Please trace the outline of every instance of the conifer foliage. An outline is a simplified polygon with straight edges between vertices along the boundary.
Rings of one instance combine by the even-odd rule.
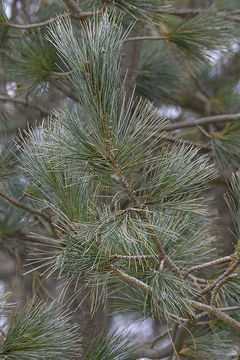
[[[3,67],[11,80],[17,82],[20,94],[25,94],[25,100],[15,97],[0,100],[18,102],[44,115],[43,123],[26,128],[14,142],[3,146],[0,153],[0,208],[4,210],[0,222],[3,244],[10,249],[19,246],[14,236],[24,227],[32,227],[36,234],[32,239],[49,247],[36,250],[24,245],[21,251],[27,253],[28,273],[44,272],[64,283],[59,301],[66,303],[60,306],[56,300],[49,304],[34,297],[16,311],[12,310],[3,333],[0,350],[0,357],[5,360],[18,359],[40,360],[77,359],[115,360],[147,358],[154,359],[237,359],[240,354],[239,340],[240,326],[240,256],[238,243],[230,256],[218,256],[216,248],[218,239],[210,216],[206,192],[219,175],[227,162],[230,170],[236,171],[229,182],[229,191],[225,197],[234,222],[236,237],[239,238],[239,222],[240,190],[238,140],[239,114],[212,115],[197,119],[171,122],[162,115],[161,106],[167,103],[176,106],[180,101],[179,88],[188,81],[196,82],[211,60],[234,42],[234,23],[236,15],[216,7],[179,10],[178,2],[149,0],[141,1],[68,1],[53,2],[46,13],[39,10],[39,21],[32,24],[16,24],[7,18],[4,5],[1,10],[1,26],[5,34],[2,40]],[[167,342],[160,347],[155,339],[141,347],[130,334],[104,331],[97,337],[87,341],[92,344],[87,351],[81,338],[81,324],[75,325],[68,307],[75,303],[82,290],[90,304],[90,312],[93,317],[101,305],[111,307],[111,311],[133,313],[135,317],[143,319],[149,317],[167,326]],[[136,87],[130,97],[126,92],[132,68],[122,75],[124,57],[129,55],[124,50],[129,43],[141,45]],[[49,95],[52,88],[67,96],[50,110],[44,109],[38,99]],[[185,138],[182,129],[193,127],[211,138],[211,143],[199,143]],[[218,123],[227,127],[209,134],[206,125]],[[68,290],[71,286],[75,290],[69,299]],[[19,38],[16,29],[22,31]]]

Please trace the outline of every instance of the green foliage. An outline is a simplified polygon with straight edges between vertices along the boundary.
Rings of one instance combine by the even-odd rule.
[[[166,5],[165,0],[128,0],[130,1],[122,0],[111,0],[107,1],[101,0],[92,0],[88,1],[84,0],[82,6],[87,8],[85,9],[90,9],[94,8],[101,9],[107,4],[108,6],[116,8],[120,10],[124,13],[130,14],[134,19],[147,22],[157,22],[161,19],[163,15],[170,12],[170,5]]]
[[[56,209],[64,214],[66,221],[64,241],[65,247],[52,262],[52,266],[59,271],[59,276],[65,278],[68,283],[77,282],[82,277],[91,294],[93,312],[100,301],[105,302],[109,292],[114,291],[120,282],[110,265],[114,263],[129,275],[146,282],[154,291],[147,296],[148,310],[152,316],[161,314],[191,312],[191,308],[185,299],[196,295],[196,291],[188,281],[183,282],[177,276],[166,270],[156,275],[155,270],[159,261],[150,233],[154,231],[160,239],[164,249],[179,261],[186,248],[196,254],[195,262],[200,260],[197,250],[202,247],[208,247],[211,237],[194,215],[185,215],[181,218],[180,211],[203,214],[205,210],[198,193],[205,188],[205,183],[215,177],[213,166],[208,165],[206,156],[198,156],[198,150],[180,145],[164,146],[162,139],[165,122],[158,117],[157,110],[141,100],[130,100],[128,104],[125,103],[123,87],[120,83],[119,50],[127,33],[121,35],[120,21],[112,13],[109,17],[106,12],[101,20],[97,18],[82,29],[82,37],[80,41],[76,37],[68,19],[62,20],[51,26],[50,34],[53,42],[64,60],[73,71],[70,82],[81,102],[81,106],[66,102],[62,110],[55,113],[55,118],[48,123],[48,129],[40,128],[32,131],[28,140],[23,143],[23,166],[42,192],[42,196]],[[151,255],[154,260],[122,263],[111,257],[115,254],[135,256]],[[136,208],[136,202],[133,197],[146,207],[147,220],[143,221]],[[126,210],[121,210],[121,203],[123,199],[132,201]],[[140,290],[136,302],[144,296]],[[187,224],[190,219],[193,227],[191,231]],[[149,269],[154,268],[153,274],[149,274]],[[141,311],[146,315],[143,304]],[[174,295],[178,288],[180,292]]]
[[[8,70],[12,80],[17,82],[18,88],[25,92],[30,92],[32,97],[34,92],[40,92],[44,90],[51,75],[52,71],[57,71],[62,64],[60,63],[54,48],[45,38],[45,31],[43,27],[34,31],[29,32],[29,34],[20,39],[13,39],[11,46],[13,47],[16,58],[15,61],[10,61]]]
[[[180,358],[184,360],[192,360],[196,359],[201,360],[237,360],[237,355],[231,355],[232,351],[236,354],[236,351],[231,341],[226,338],[226,332],[215,334],[217,333],[209,333],[205,335],[198,335],[191,337],[189,337],[180,353],[185,355],[180,357]]]
[[[115,332],[108,334],[103,332],[95,338],[93,342],[89,345],[88,349],[84,355],[82,360],[133,360],[134,356],[132,355],[133,347],[131,344],[132,338],[129,339],[129,333],[124,333],[119,335]]]
[[[166,37],[167,49],[171,58],[172,58],[174,63],[181,69],[188,72],[194,72],[199,71],[206,62],[209,62],[214,52],[223,50],[223,43],[225,47],[231,36],[229,31],[231,26],[221,17],[206,10],[201,12],[199,15],[187,18],[173,28],[168,29],[164,34]]]
[[[159,44],[155,44],[152,42],[143,42],[143,49],[141,53],[140,64],[138,73],[136,81],[136,95],[141,96],[148,99],[156,104],[163,103],[164,101],[171,102],[175,102],[178,93],[178,89],[180,82],[180,75],[175,66],[171,61],[167,52],[163,45]]]
[[[238,170],[236,173],[232,175],[229,186],[229,192],[225,194],[225,199],[231,213],[237,238],[239,239],[240,235],[240,184],[240,173]]]
[[[61,109],[57,108],[51,119],[30,131],[19,146],[21,167],[25,174],[22,183],[11,196],[17,200],[24,189],[27,197],[20,200],[39,206],[48,205],[58,236],[53,252],[41,252],[41,256],[31,262],[37,269],[46,266],[47,270],[65,281],[64,295],[70,285],[74,284],[74,293],[69,303],[84,289],[91,302],[91,313],[95,312],[100,304],[105,305],[109,298],[113,298],[113,307],[119,311],[131,311],[142,317],[149,316],[172,323],[176,321],[184,327],[195,314],[188,300],[208,301],[201,294],[200,288],[207,286],[209,277],[198,285],[199,278],[183,275],[191,266],[212,259],[214,238],[210,223],[206,218],[207,208],[201,193],[216,175],[214,167],[196,146],[170,145],[164,141],[166,121],[159,117],[159,109],[132,94],[131,98],[126,100],[125,83],[121,81],[121,48],[133,25],[124,31],[121,17],[114,12],[108,14],[105,8],[90,20],[72,24],[68,15],[49,25],[47,40],[45,30],[25,32],[22,38],[12,42],[17,58],[14,67],[10,64],[14,81],[31,92],[49,84],[56,70],[71,71],[60,84],[70,89],[72,96],[80,102],[65,101]],[[230,38],[225,20],[217,16],[212,17],[212,11],[203,11],[200,15],[176,21],[174,16],[168,21],[159,16],[168,14],[169,8],[163,6],[166,1],[108,1],[108,3],[139,20],[155,23],[146,30],[155,34],[161,28],[166,47],[146,45],[141,61],[142,72],[138,80],[137,93],[146,96],[157,103],[180,100],[171,87],[177,87],[182,80],[177,71],[194,72],[207,63],[213,53],[223,49]],[[79,358],[78,331],[71,323],[68,315],[54,304],[45,306],[36,300],[30,302],[13,316],[0,354],[5,360],[16,359],[50,360]],[[112,333],[108,338],[104,332],[83,356],[83,360],[98,359],[132,359],[131,351],[122,337]],[[195,345],[188,341],[187,350],[182,356],[211,359],[218,357],[227,360],[228,342],[212,333],[205,336],[196,336]],[[11,235],[17,231],[27,218],[25,212],[16,213],[8,224],[10,212],[14,212],[11,205],[2,200],[0,206],[4,213],[2,225],[2,234]],[[223,306],[236,305],[239,292],[239,282],[235,280],[222,285],[217,300]],[[232,179],[232,194],[227,197],[235,221],[238,237],[240,233],[239,226],[240,183],[238,174]],[[238,151],[238,125],[234,123],[218,138],[223,143],[213,145],[226,156],[227,143],[234,142],[234,150]],[[13,175],[4,172],[12,167],[3,150],[0,155],[0,166],[4,169],[2,176],[6,178]],[[105,7],[101,0],[78,4],[83,8],[94,5],[96,9]],[[239,259],[239,244],[232,258]],[[233,160],[239,161],[237,152]],[[153,90],[157,95],[149,95]],[[232,318],[239,317],[234,312]],[[19,77],[14,76],[17,70]]]
[[[2,143],[0,147],[0,180],[1,182],[5,181],[11,177],[16,175],[18,173],[16,157],[15,158],[14,153],[16,156],[16,147],[13,141],[4,141],[4,139],[2,139]]]
[[[122,286],[117,293],[113,295],[113,309],[118,312],[122,312],[126,311],[131,312],[140,318],[145,317],[151,317],[162,321],[163,318],[170,322],[174,315],[179,317],[187,312],[190,317],[193,313],[191,307],[186,300],[199,294],[190,283],[183,281],[166,269],[159,271],[155,270],[155,272],[148,270],[142,271],[140,269],[131,269],[133,274],[138,276],[152,287],[152,292],[147,292],[133,285],[122,282]],[[149,265],[145,267],[149,269]]]
[[[240,142],[239,138],[240,132],[240,121],[236,121],[229,124],[227,124],[225,128],[219,133],[212,133],[212,144],[217,161],[221,169],[237,170],[239,168],[240,154],[239,150]]]
[[[209,181],[215,177],[214,168],[208,164],[208,158],[203,156],[198,156],[198,149],[192,147],[182,146],[176,145],[166,147],[160,155],[154,159],[154,163],[144,169],[143,173],[140,177],[140,185],[137,189],[145,199],[145,204],[161,209],[170,208],[194,211],[194,207],[196,207],[198,212],[201,212],[201,200],[194,197],[206,186],[206,182]]]
[[[48,304],[43,304],[40,300],[36,299],[30,301],[23,307],[18,310],[11,318],[7,334],[1,346],[1,357],[5,360],[12,360],[16,359],[21,360],[42,360],[40,359],[59,360],[76,359],[79,355],[80,350],[78,329],[76,325],[72,324],[70,315],[58,307],[56,303]]]

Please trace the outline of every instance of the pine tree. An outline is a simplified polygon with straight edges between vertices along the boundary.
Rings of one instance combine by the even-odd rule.
[[[238,28],[240,9],[237,1],[199,1],[194,8],[190,2],[155,0],[81,1],[65,0],[61,1],[40,1],[27,10],[28,1],[21,1],[21,11],[17,11],[17,2],[12,2],[11,12],[7,0],[1,5],[1,101],[5,104],[1,109],[3,137],[0,154],[0,223],[2,246],[16,257],[20,271],[32,287],[33,296],[18,307],[8,305],[12,298],[2,300],[3,325],[0,352],[1,359],[48,359],[121,360],[146,358],[153,359],[212,359],[237,360],[240,355],[239,333],[240,329],[240,244],[240,184],[238,52]],[[106,327],[97,335],[102,324],[94,322],[88,334],[72,310],[90,311],[86,321],[100,313],[133,313],[133,319],[153,318],[159,332],[150,342],[139,345],[128,330],[108,332]],[[210,195],[219,183],[229,184],[224,197],[232,218],[235,244],[228,255],[222,254],[219,245],[221,237],[216,229]],[[44,282],[62,284],[55,300]],[[19,126],[23,130],[13,139],[12,134]],[[45,300],[39,298],[39,288],[46,293]],[[171,110],[177,114],[176,119],[166,116]]]

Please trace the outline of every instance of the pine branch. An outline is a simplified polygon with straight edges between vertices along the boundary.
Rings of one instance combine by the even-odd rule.
[[[145,283],[138,279],[132,276],[131,276],[119,269],[114,265],[110,264],[109,266],[114,273],[120,278],[125,281],[139,288],[140,288],[145,291],[151,292],[153,291],[151,287]]]
[[[82,17],[83,12],[81,8],[76,4],[74,0],[64,0],[65,5],[66,4],[70,11],[70,15],[75,18],[77,19],[81,19]]]
[[[11,28],[24,30],[28,30],[41,27],[46,26],[55,22],[64,17],[69,16],[67,15],[69,14],[65,13],[52,18],[45,21],[39,23],[27,24],[18,24],[7,22],[6,21],[5,25]],[[79,20],[82,20],[95,15],[98,14],[95,12],[81,12],[78,14],[70,13],[71,16]]]
[[[115,158],[113,146],[111,140],[113,138],[112,134],[108,132],[106,128],[106,123],[104,126],[104,137],[106,145],[109,155],[109,160],[111,164],[115,170],[117,177],[121,180],[123,187],[128,195],[133,206],[138,209],[138,213],[142,221],[149,225],[148,228],[148,232],[152,239],[159,253],[166,262],[166,263],[173,272],[182,278],[182,274],[180,270],[168,256],[163,249],[161,244],[154,230],[150,226],[149,220],[145,212],[147,209],[144,204],[141,204],[138,199],[135,195],[133,190],[125,177],[122,173],[121,167],[117,162],[116,158]],[[102,120],[105,122],[105,119]]]
[[[166,140],[174,143],[176,142],[180,142],[184,144],[193,146],[201,148],[203,150],[207,151],[211,151],[212,149],[210,145],[209,144],[205,144],[199,143],[189,140],[187,140],[166,135],[166,136],[163,137],[163,139],[167,139]]]
[[[232,327],[240,331],[240,322],[232,318],[226,314],[218,308],[214,308],[208,305],[192,300],[188,300],[189,302],[193,307],[202,311],[205,311],[209,313],[210,314],[214,315],[228,324]]]
[[[159,255],[154,256],[152,255],[140,255],[138,256],[124,255],[113,254],[109,256],[110,259],[131,260],[139,260],[141,261],[143,259],[155,259],[157,257],[161,258],[161,256]]]
[[[230,325],[230,326],[236,328],[234,329],[240,330],[240,322],[234,319],[227,315],[222,311],[217,308],[213,308],[212,306],[201,303],[194,300],[186,299],[187,302],[195,308],[208,313],[214,315]],[[152,293],[153,291],[152,287],[141,281],[127,274],[113,265],[109,265],[115,274],[123,280],[135,286],[140,288],[145,291]],[[191,320],[191,324],[193,325],[194,320]]]
[[[133,37],[127,38],[125,41],[124,39],[124,43],[131,42],[140,41],[151,40],[149,41],[162,40],[167,40],[167,36],[142,36],[140,37]]]
[[[239,266],[240,262],[240,261],[233,261],[229,266],[227,270],[220,276],[210,285],[203,290],[202,293],[203,294],[204,294],[212,290],[223,280],[227,277]]]
[[[231,256],[226,256],[221,258],[213,260],[209,262],[204,263],[199,265],[193,266],[186,271],[184,275],[184,277],[188,276],[191,272],[206,268],[219,264],[233,260]]]
[[[165,130],[169,131],[190,127],[194,127],[200,125],[205,125],[215,123],[222,123],[230,121],[239,120],[240,118],[240,113],[236,113],[238,114],[230,114],[211,116],[202,118],[190,121],[187,121],[170,124],[165,127]]]
[[[220,281],[218,283],[215,287],[212,293],[211,300],[210,299],[210,304],[212,307],[214,303],[217,295],[217,293],[221,286],[225,284],[226,282],[231,280],[234,279],[240,278],[240,274],[236,273],[232,274],[231,274],[225,277]]]
[[[46,109],[39,105],[31,103],[29,103],[21,99],[15,98],[11,98],[7,96],[4,95],[0,95],[0,101],[16,103],[17,104],[23,105],[27,107],[32,108],[38,111],[44,116],[50,116],[52,115],[50,111]]]
[[[31,29],[45,26],[50,24],[66,16],[68,16],[68,14],[64,13],[52,18],[47,20],[43,22],[30,24],[26,24],[20,25],[22,24],[16,24],[8,22],[5,23],[8,27],[18,29],[27,30]]]
[[[39,216],[45,220],[50,226],[55,236],[57,235],[56,232],[54,225],[51,220],[51,217],[47,216],[49,215],[44,214],[42,210],[39,210],[27,205],[20,202],[16,200],[4,193],[5,192],[0,191],[0,196],[15,206],[24,210],[35,215]]]

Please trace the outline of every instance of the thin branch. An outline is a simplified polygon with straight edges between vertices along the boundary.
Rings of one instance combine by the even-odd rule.
[[[209,144],[205,144],[199,143],[193,141],[181,139],[170,136],[164,136],[163,139],[165,139],[171,142],[174,142],[179,141],[184,144],[189,145],[190,145],[202,148],[204,150],[211,151],[212,149],[210,145]]]
[[[195,282],[199,282],[202,283],[201,287],[202,286],[206,286],[204,285],[203,284],[205,284],[209,281],[206,279],[194,276],[190,274],[188,274],[188,277]]]
[[[42,212],[42,210],[39,210],[25,204],[20,202],[9,196],[0,190],[0,196],[6,200],[13,205],[26,211],[33,214],[38,216],[44,219],[50,226],[54,234],[55,236],[56,234],[55,228],[51,220],[51,217],[50,217]]]
[[[54,22],[64,17],[69,16],[67,15],[69,14],[65,13],[49,19],[43,22],[30,24],[20,25],[22,24],[16,24],[8,22],[4,23],[9,27],[17,29],[26,30],[40,27],[45,26]]]
[[[60,86],[59,84],[54,81],[53,82],[50,78],[49,81],[49,83],[54,87],[60,92],[64,95],[68,97],[76,102],[80,102],[80,99],[69,90]]]
[[[51,76],[52,75],[56,77],[66,77],[70,75],[75,71],[73,70],[66,72],[53,72],[55,71],[51,72]]]
[[[191,272],[196,271],[201,269],[206,268],[219,264],[227,262],[232,260],[232,257],[230,256],[224,256],[226,257],[219,258],[199,265],[193,266],[186,271],[184,275],[184,277],[188,276]]]
[[[236,268],[240,263],[240,261],[236,261],[238,260],[234,261],[233,261],[225,272],[215,280],[212,284],[205,288],[202,292],[202,294],[204,294],[214,289],[220,282],[231,274]]]
[[[13,61],[16,62],[21,61],[20,58],[16,58],[18,57],[11,55],[13,54],[10,54],[6,51],[2,49],[0,49],[0,54],[1,54],[7,57]]]
[[[233,311],[240,310],[240,306],[233,306],[231,307],[227,307],[219,308],[217,309],[224,312]]]
[[[202,8],[198,8],[200,9],[180,9],[172,10],[171,13],[175,15],[182,16],[194,15],[195,16],[199,14],[204,11]]]
[[[103,117],[103,123],[104,139],[106,147],[109,157],[109,162],[113,168],[116,174],[121,181],[122,185],[132,204],[136,209],[142,221],[146,223],[147,227],[148,233],[152,239],[155,245],[157,250],[173,273],[177,274],[178,276],[182,278],[182,274],[179,268],[175,264],[168,256],[163,249],[158,237],[155,232],[150,223],[145,211],[147,209],[145,205],[141,203],[134,193],[132,188],[122,171],[121,167],[117,161],[114,152],[114,148],[111,139],[112,139],[111,130],[107,129],[105,117]]]
[[[140,37],[132,37],[125,39],[123,43],[139,41],[143,41],[148,40],[152,41],[159,40],[167,40],[167,36],[142,36]]]
[[[45,21],[39,23],[27,24],[16,24],[8,22],[5,23],[8,27],[17,29],[26,30],[42,27],[50,24],[64,17],[69,16],[68,12],[57,16],[49,19]],[[83,19],[87,18],[96,14],[96,12],[82,12],[78,14],[71,13],[70,15],[76,19],[80,20]]]
[[[155,338],[151,344],[151,348],[153,348],[159,340],[160,340],[167,335],[168,335],[169,331],[172,331],[172,329],[168,329],[166,330],[161,334]]]
[[[82,16],[82,12],[83,13],[81,8],[74,2],[76,1],[70,0],[64,0],[65,3],[69,9],[72,16],[78,19]]]
[[[156,257],[161,258],[161,256],[159,255],[154,256],[152,255],[144,255],[134,256],[113,254],[108,257],[111,259],[117,259],[130,260],[134,260],[151,259],[155,259]]]
[[[134,277],[127,274],[121,270],[119,269],[115,266],[111,264],[109,265],[112,270],[118,277],[127,282],[140,288],[145,291],[151,292],[152,294],[153,289],[148,285],[140,280]]]
[[[232,327],[240,331],[240,322],[232,318],[217,308],[214,308],[208,305],[192,300],[188,300],[189,303],[195,308],[199,310],[208,312],[210,314],[214,315],[220,319],[227,323]]]
[[[210,134],[202,127],[199,125],[197,125],[197,127],[204,135],[205,136],[211,139],[212,138]]]
[[[233,273],[235,274],[231,274],[227,276],[220,281],[218,283],[215,287],[212,293],[210,304],[212,307],[214,303],[217,295],[217,293],[221,286],[225,284],[226,282],[231,280],[234,279],[239,278],[240,276],[238,273]]]
[[[236,113],[238,114],[230,114],[211,116],[193,120],[191,121],[187,121],[175,123],[170,124],[165,127],[165,130],[170,131],[174,130],[179,129],[190,127],[194,127],[200,125],[204,125],[214,123],[219,123],[231,121],[238,120],[240,119],[240,113]]]
[[[10,102],[26,106],[26,107],[30,107],[38,111],[43,115],[46,116],[50,116],[52,115],[50,111],[46,109],[39,105],[35,104],[29,103],[21,99],[13,98],[7,97],[9,96],[0,95],[0,101]]]

